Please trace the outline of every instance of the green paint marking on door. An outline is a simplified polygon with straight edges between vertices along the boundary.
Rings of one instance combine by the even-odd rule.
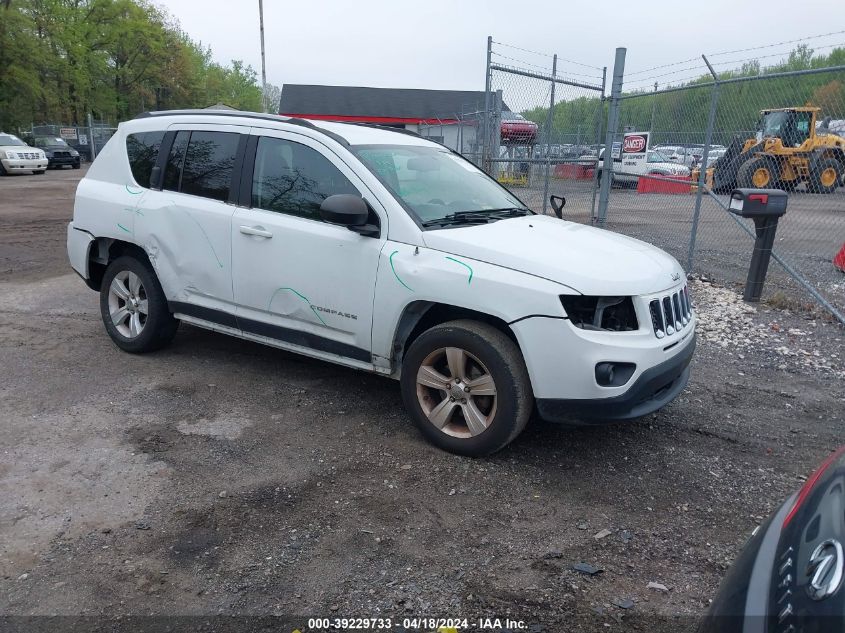
[[[131,233],[131,230],[118,223],[117,226],[124,231],[128,233]]]
[[[125,188],[128,193],[132,195],[139,195],[143,193],[143,190],[139,191],[135,191],[131,190],[128,184],[124,186],[126,187]]]
[[[464,267],[469,271],[468,286],[471,282],[473,277],[473,269],[468,265],[452,257],[446,256],[445,259],[452,261]]]
[[[402,280],[398,275],[395,269],[393,262],[393,257],[398,253],[398,249],[397,251],[393,251],[389,257],[389,262],[394,275],[397,281],[403,286],[410,291],[414,292],[412,288],[402,281]]]
[[[282,291],[290,291],[306,302],[311,310],[317,318],[323,325],[328,326],[328,325],[314,308],[309,299],[294,289],[289,287],[282,287],[274,291],[268,303],[267,311],[270,312],[272,303],[277,294]]]

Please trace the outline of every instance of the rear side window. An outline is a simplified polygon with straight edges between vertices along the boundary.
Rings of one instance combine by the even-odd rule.
[[[257,145],[252,187],[252,206],[320,221],[319,206],[327,197],[337,194],[349,194],[360,195],[352,183],[325,157],[314,149],[301,144],[271,137],[261,137]]]
[[[182,166],[188,142],[190,135],[190,131],[179,131],[176,136],[172,145],[165,168],[165,170],[162,187],[165,190],[178,191],[180,182]]]
[[[151,171],[156,162],[161,144],[165,133],[156,131],[128,135],[126,141],[127,155],[131,171],[135,180],[141,187],[149,188]]]
[[[192,131],[189,140],[182,171],[180,192],[223,201],[228,199],[234,165],[240,137],[239,133]]]

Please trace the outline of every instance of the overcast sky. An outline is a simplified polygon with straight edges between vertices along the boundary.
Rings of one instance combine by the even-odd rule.
[[[509,45],[562,56],[594,67],[608,66],[610,75],[616,46],[628,47],[626,70],[630,73],[707,54],[758,46],[836,31],[845,31],[841,0],[714,0],[680,3],[640,0],[606,0],[602,2],[567,2],[563,0],[429,0],[417,3],[400,0],[314,0],[307,2],[264,0],[268,82],[280,85],[290,83],[483,90],[487,35]],[[174,16],[189,35],[211,47],[218,62],[242,59],[261,73],[257,0],[156,0]],[[675,74],[656,78],[661,83],[697,74],[696,61],[663,69],[629,76],[626,88],[654,81],[653,76],[671,72]],[[794,43],[757,51],[717,56],[712,61],[721,63],[790,50]],[[550,65],[551,59],[517,50],[496,46],[497,53],[532,64]],[[845,32],[809,41],[823,53],[832,45],[845,43]],[[600,76],[598,70],[561,62],[561,71]],[[499,57],[496,61],[515,66],[514,61]],[[777,60],[769,57],[759,60],[765,65]]]

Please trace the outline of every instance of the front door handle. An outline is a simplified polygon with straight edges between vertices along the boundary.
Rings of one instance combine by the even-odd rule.
[[[252,235],[267,238],[272,238],[273,234],[269,231],[265,230],[263,227],[257,226],[254,227],[241,225],[239,228],[241,233],[247,235]]]

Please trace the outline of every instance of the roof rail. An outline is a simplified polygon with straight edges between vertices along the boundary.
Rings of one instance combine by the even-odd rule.
[[[348,140],[338,134],[320,127],[309,120],[266,113],[260,113],[244,111],[210,110],[204,109],[183,109],[179,110],[149,111],[141,113],[133,118],[140,119],[153,117],[176,116],[226,116],[286,123],[308,128],[326,136],[345,146],[350,146]]]

